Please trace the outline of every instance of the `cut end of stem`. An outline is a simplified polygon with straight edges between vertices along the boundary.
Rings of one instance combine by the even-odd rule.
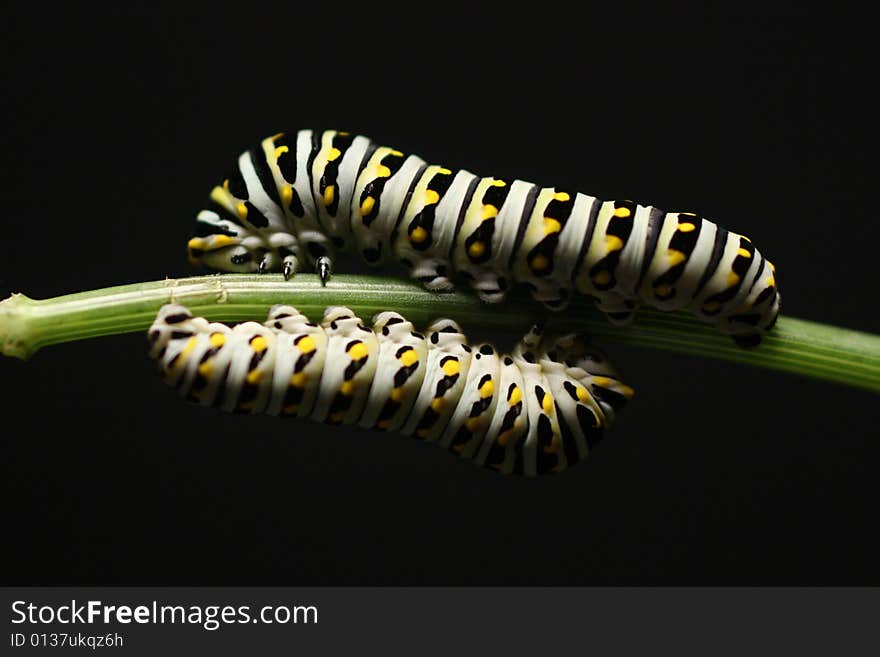
[[[34,332],[32,326],[32,310],[34,301],[24,294],[16,293],[4,300],[0,301],[0,353],[23,360],[29,359],[38,348],[31,340]]]

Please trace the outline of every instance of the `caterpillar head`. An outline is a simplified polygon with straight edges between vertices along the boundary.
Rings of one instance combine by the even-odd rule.
[[[251,273],[261,271],[281,271],[287,259],[292,257],[292,248],[295,243],[295,237],[285,232],[253,229],[220,217],[216,212],[209,210],[202,210],[197,217],[195,234],[187,243],[188,258],[191,264],[200,265],[215,271],[239,273]]]

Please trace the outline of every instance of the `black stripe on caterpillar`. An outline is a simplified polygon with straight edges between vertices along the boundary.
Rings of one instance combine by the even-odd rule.
[[[422,159],[347,132],[302,130],[273,135],[240,155],[237,164],[210,193],[210,206],[197,215],[195,236],[187,243],[190,260],[214,270],[238,272],[282,271],[287,278],[303,265],[316,269],[324,282],[329,278],[336,253],[357,251],[370,266],[396,261],[408,268],[410,276],[434,291],[451,289],[455,277],[466,279],[484,301],[499,302],[514,282],[530,287],[533,296],[552,309],[564,308],[574,293],[589,296],[614,324],[628,323],[640,303],[664,310],[687,309],[732,337],[742,346],[756,345],[777,320],[780,301],[773,266],[747,239],[690,212],[668,212],[629,201],[604,201],[582,194],[516,180],[501,180],[425,163]]]
[[[272,306],[266,323],[244,322],[232,327],[193,316],[185,306],[170,304],[162,307],[148,332],[151,358],[156,359],[165,380],[190,401],[232,412],[306,417],[329,424],[355,424],[367,429],[394,431],[436,444],[478,464],[503,473],[530,475],[561,471],[586,457],[598,442],[620,408],[634,395],[632,389],[621,381],[603,353],[575,334],[549,339],[534,327],[509,354],[500,354],[491,344],[469,345],[456,322],[443,318],[432,323],[425,334],[417,332],[411,323],[395,312],[378,313],[370,330],[348,307],[328,307],[318,325],[288,305]]]

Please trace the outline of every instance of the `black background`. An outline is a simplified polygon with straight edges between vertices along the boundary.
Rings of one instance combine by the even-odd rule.
[[[194,217],[211,187],[243,148],[279,130],[321,126],[350,130],[452,167],[574,188],[603,198],[630,198],[670,209],[692,209],[750,237],[777,264],[785,314],[876,332],[876,217],[873,192],[875,108],[864,90],[873,84],[873,44],[859,27],[804,14],[724,18],[574,16],[546,2],[523,14],[430,4],[403,12],[305,9],[235,12],[215,6],[205,14],[147,11],[60,13],[34,5],[31,11],[6,16],[4,42],[3,216],[0,291],[42,298],[97,287],[192,274],[182,251]],[[618,347],[612,351],[639,396],[590,461],[560,477],[531,480],[502,478],[404,438],[263,417],[228,416],[186,405],[159,382],[140,334],[49,347],[26,362],[0,360],[5,561],[1,578],[7,584],[878,584],[876,394],[733,364]]]

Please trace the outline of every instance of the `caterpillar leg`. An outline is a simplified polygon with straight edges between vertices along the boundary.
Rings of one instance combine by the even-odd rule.
[[[471,275],[470,286],[477,294],[480,299],[487,303],[498,303],[504,300],[509,290],[509,284],[506,278],[493,271],[483,270]]]
[[[427,289],[433,291],[440,292],[453,291],[454,285],[448,277],[448,264],[444,261],[433,258],[421,259],[414,262],[404,264],[412,264],[410,272],[410,277],[418,281]]]
[[[635,301],[615,295],[610,295],[606,294],[596,300],[596,307],[605,314],[608,320],[613,324],[619,326],[623,326],[631,323],[635,315],[637,309],[637,305]]]
[[[277,251],[268,251],[263,254],[258,263],[257,272],[261,274],[267,273],[275,271],[283,270],[283,264],[287,257],[294,257],[292,256],[282,256],[282,254]]]
[[[293,255],[289,255],[284,258],[282,266],[282,274],[285,280],[288,280],[295,274],[299,267],[299,260]]]
[[[536,300],[540,301],[548,309],[556,311],[564,309],[568,304],[570,300],[570,290],[563,288],[551,288],[542,293],[535,295]]]
[[[321,281],[322,285],[326,285],[330,278],[332,271],[332,261],[329,256],[324,255],[318,258],[316,262],[316,270]]]

